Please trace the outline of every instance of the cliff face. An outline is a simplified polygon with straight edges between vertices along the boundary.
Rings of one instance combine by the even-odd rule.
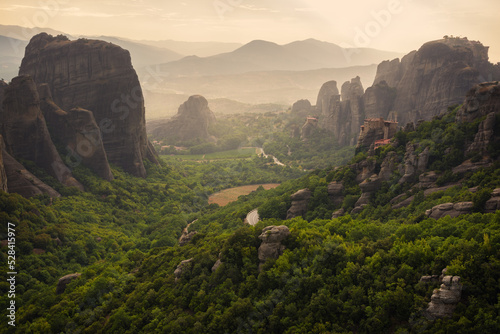
[[[91,111],[79,108],[74,108],[67,112],[58,107],[53,101],[47,83],[38,87],[40,98],[40,106],[46,120],[52,138],[66,147],[67,152],[66,161],[69,165],[76,165],[80,163],[88,167],[101,177],[109,181],[113,179],[111,171],[103,145],[100,130]]]
[[[459,38],[448,38],[426,43],[416,52],[407,56],[400,64],[394,61],[386,66],[382,66],[381,73],[376,76],[375,84],[384,79],[390,87],[395,87],[397,92],[393,108],[397,113],[398,121],[402,124],[409,122],[414,122],[420,119],[429,120],[434,116],[446,111],[449,106],[463,102],[463,97],[471,87],[492,75],[492,66],[488,61],[488,47],[484,47],[481,43]],[[401,73],[400,81],[395,73]]]
[[[449,106],[462,103],[464,95],[475,85],[488,79],[500,80],[500,66],[488,62],[488,48],[478,42],[460,38],[446,38],[424,44],[418,51],[413,51],[400,60],[385,61],[379,64],[374,84],[364,92],[358,78],[343,84],[341,97],[335,90],[334,81],[326,82],[318,94],[317,110],[320,115],[319,126],[333,132],[335,137],[340,145],[352,145],[360,132],[359,128],[365,119],[382,118],[395,121],[403,125],[423,119],[427,120],[446,111]],[[473,109],[477,101],[471,101]]]
[[[338,92],[335,81],[331,81],[324,84],[319,92],[316,106],[318,114],[321,114],[320,125],[321,127],[333,132],[338,144],[342,146],[347,145],[353,145],[356,141],[359,131],[359,127],[364,117],[363,88],[359,77],[355,77],[349,82],[344,83],[341,88],[341,96]]]
[[[13,79],[9,85],[4,89],[4,97],[0,117],[1,131],[3,135],[7,152],[17,159],[23,159],[30,160],[45,170],[63,184],[67,186],[75,186],[83,191],[83,186],[72,176],[71,172],[63,162],[56,149],[52,141],[40,108],[39,96],[34,82],[29,76],[20,76]]]
[[[208,106],[208,102],[203,96],[197,95],[192,96],[180,106],[176,115],[170,119],[163,122],[158,122],[155,128],[151,129],[151,133],[158,138],[164,138],[181,141],[186,141],[197,138],[205,139],[209,139],[210,137],[208,130],[209,125],[215,122],[215,116]]]
[[[145,111],[142,90],[136,73],[132,66],[129,52],[113,44],[101,41],[81,39],[72,42],[63,36],[52,37],[44,32],[33,37],[26,48],[25,56],[21,64],[20,73],[30,75],[37,84],[48,83],[54,103],[64,110],[71,110],[75,108],[82,108],[92,111],[94,118],[101,131],[103,144],[109,161],[118,165],[131,174],[142,177],[146,175],[143,159],[148,159],[157,163],[154,152],[147,139],[145,127]]]

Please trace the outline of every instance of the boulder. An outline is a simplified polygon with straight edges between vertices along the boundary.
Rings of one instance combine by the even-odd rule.
[[[270,258],[274,259],[278,259],[283,252],[285,247],[281,242],[285,240],[290,234],[288,227],[284,225],[278,226],[269,226],[264,228],[259,238],[262,242],[258,250],[258,256],[260,263],[260,267]]]
[[[182,276],[185,272],[191,269],[193,262],[193,258],[189,258],[191,259],[184,260],[179,263],[174,272],[175,281],[177,282]]]
[[[453,276],[447,275],[442,278],[442,283],[440,289],[435,289],[431,297],[431,300],[427,308],[424,312],[425,317],[430,320],[435,320],[439,318],[451,317],[457,304],[460,303],[463,285],[460,282],[460,276]]]
[[[79,273],[72,273],[74,274],[69,274],[60,278],[58,281],[56,288],[56,294],[60,294],[64,293],[65,290],[67,285],[72,281],[75,279],[76,279],[82,275]]]
[[[344,187],[342,183],[341,182],[333,181],[333,182],[329,183],[327,187],[328,196],[335,206],[338,206],[342,204],[344,200],[343,191],[344,191]]]
[[[345,214],[345,210],[342,208],[337,210],[332,213],[332,219],[333,219],[343,216]]]
[[[485,212],[488,213],[494,213],[498,210],[500,210],[500,188],[495,188],[497,189],[494,189],[491,195],[491,198],[486,202],[485,207]]]
[[[473,202],[460,202],[456,203],[446,203],[435,206],[431,209],[426,211],[426,214],[429,218],[438,219],[445,216],[449,216],[453,218],[463,214],[467,214],[471,212],[473,207]]]
[[[470,172],[474,172],[482,168],[486,168],[490,166],[491,166],[491,162],[488,158],[484,160],[476,162],[472,162],[471,160],[467,160],[465,161],[460,165],[453,168],[452,169],[452,173],[461,175]]]
[[[292,202],[291,206],[288,210],[286,219],[291,219],[306,214],[309,200],[312,195],[310,189],[302,189],[291,195]]]
[[[129,52],[116,45],[102,41],[86,39],[71,41],[66,37],[61,35],[54,37],[43,32],[33,37],[28,44],[19,72],[22,75],[30,75],[37,84],[47,83],[55,104],[65,111],[69,111],[75,108],[82,108],[92,112],[95,120],[101,131],[103,145],[109,162],[120,166],[127,172],[140,177],[147,176],[143,161],[147,159],[158,164],[157,156],[147,138],[145,123],[145,112],[143,94],[137,75],[132,65]]]

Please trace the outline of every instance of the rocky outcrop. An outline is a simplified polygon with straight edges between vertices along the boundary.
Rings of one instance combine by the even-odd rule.
[[[208,102],[203,96],[197,95],[193,95],[179,107],[178,112],[173,118],[160,122],[156,122],[155,127],[148,130],[153,134],[153,136],[175,142],[176,141],[187,141],[198,138],[203,139],[208,139],[211,137],[208,131],[208,127],[216,121],[215,116],[208,106]]]
[[[415,152],[415,145],[409,142],[406,146],[406,150],[404,158],[404,174],[399,181],[400,184],[407,182],[412,180],[416,175],[418,164],[418,158],[416,153]]]
[[[500,188],[497,188],[492,191],[491,197],[485,204],[485,212],[488,213],[494,213],[498,210],[500,210]]]
[[[461,301],[462,285],[460,282],[460,277],[447,275],[442,278],[442,283],[440,288],[434,290],[428,308],[424,312],[425,317],[431,320],[435,320],[439,318],[451,317],[457,304]]]
[[[426,211],[426,215],[430,218],[437,219],[441,218],[445,216],[449,216],[453,218],[465,214],[471,213],[473,208],[474,204],[473,202],[459,202],[457,203],[446,203],[435,206],[433,208]]]
[[[47,83],[54,101],[62,110],[69,111],[75,108],[83,108],[92,112],[95,120],[101,131],[103,144],[109,161],[121,167],[127,172],[136,176],[145,177],[146,173],[142,160],[147,159],[158,164],[155,153],[147,138],[145,124],[145,111],[142,90],[136,73],[132,66],[129,52],[113,44],[101,41],[84,39],[72,41],[62,35],[54,37],[43,32],[33,37],[27,47],[20,69],[20,74],[31,76],[37,84]]]
[[[458,104],[463,101],[463,96],[476,84],[480,82],[480,77],[488,77],[489,69],[492,65],[488,61],[488,47],[484,47],[481,43],[460,38],[448,38],[426,43],[414,54],[407,67],[402,69],[403,73],[399,82],[394,86],[397,90],[397,95],[394,104],[394,109],[398,114],[398,121],[403,124],[411,121],[415,122],[420,119],[429,120],[434,116],[445,112],[450,105]]]
[[[312,106],[309,100],[305,99],[301,99],[303,100],[299,100],[294,103],[291,108],[291,113],[293,114],[302,113],[300,112],[307,113],[308,113],[312,111]],[[337,93],[338,95],[338,90]]]
[[[40,102],[38,93],[34,81],[28,76],[20,76],[13,79],[7,88],[5,88],[4,95],[0,117],[1,130],[4,139],[7,152],[17,159],[24,159],[32,161],[38,166],[42,168],[50,175],[66,186],[74,186],[83,191],[83,186],[74,178],[68,167],[64,164],[53,143],[46,125],[45,119],[40,109]]]
[[[457,113],[457,119],[462,122],[471,122],[476,119],[483,117],[493,112],[499,113],[500,108],[500,84],[497,80],[496,82],[487,82],[481,83],[471,88],[467,94],[462,106]]]
[[[339,92],[337,86],[337,82],[332,80],[325,83],[321,87],[317,97],[316,108],[318,113],[324,117],[328,117],[331,108],[331,104],[341,100],[340,99]]]
[[[439,176],[436,172],[433,171],[429,171],[419,175],[419,182],[418,186],[421,188],[431,188],[436,186],[435,182],[436,182]]]
[[[483,156],[487,154],[490,143],[494,142],[496,121],[496,112],[492,112],[487,115],[486,119],[481,122],[479,126],[478,131],[475,136],[473,143],[466,149],[466,154],[479,154]],[[498,110],[500,112],[500,104]]]
[[[290,234],[288,227],[284,225],[278,226],[268,226],[263,229],[261,234],[258,238],[262,241],[258,251],[258,256],[260,263],[260,268],[269,258],[274,259],[278,259],[281,254],[282,256],[285,246],[281,242],[285,240]]]
[[[82,275],[79,273],[72,273],[74,274],[69,274],[60,278],[58,281],[56,288],[56,294],[60,294],[64,293],[65,290],[67,285],[72,281],[76,279]]]
[[[387,155],[384,159],[381,165],[381,168],[379,173],[378,176],[382,181],[389,181],[393,174],[396,169],[397,164],[398,160],[396,152],[392,151],[387,153]]]
[[[360,197],[355,204],[354,208],[352,213],[357,213],[361,211],[363,207],[370,203],[370,199],[372,194],[378,190],[379,190],[383,180],[379,178],[377,174],[373,174],[362,182],[359,185],[361,189],[362,193]]]
[[[183,233],[180,238],[179,241],[179,245],[182,246],[183,246],[190,242],[194,236],[198,233],[197,231],[193,231],[188,233]]]
[[[486,160],[475,162],[470,161],[472,160],[467,160],[458,166],[452,168],[452,173],[461,175],[470,172],[474,172],[480,169],[485,168],[491,166],[491,161],[488,159],[484,159]]]
[[[26,198],[39,195],[45,194],[52,198],[61,196],[57,191],[40,180],[26,169],[26,168],[17,161],[4,150],[2,151],[3,160],[7,181],[8,193],[17,193]]]
[[[319,126],[333,132],[336,142],[342,146],[354,144],[359,134],[359,125],[364,118],[363,89],[359,76],[349,82],[345,82],[342,86],[342,93],[340,96],[336,90],[336,83],[332,81],[325,83],[320,91],[318,98],[317,111],[321,114]]]
[[[365,117],[369,119],[373,118],[396,119],[396,115],[392,112],[396,95],[396,90],[393,85],[391,88],[384,80],[366,89],[365,93],[363,96],[364,109]]]
[[[301,129],[301,133],[300,135],[302,140],[307,140],[315,131],[318,127],[318,119],[313,117],[307,117],[305,122]]]
[[[312,194],[309,189],[302,189],[291,195],[292,204],[288,210],[286,219],[291,219],[299,216],[303,216],[307,212],[308,204],[310,198]]]
[[[344,194],[344,187],[342,183],[340,182],[334,181],[330,183],[329,183],[327,187],[327,192],[330,199],[334,205],[334,206],[338,207],[339,206],[343,203],[344,199],[343,192]]]
[[[191,259],[184,260],[179,263],[174,272],[175,281],[177,282],[182,276],[184,274],[191,269],[191,268],[193,264],[193,258],[189,258]]]
[[[345,214],[345,210],[342,208],[337,210],[332,213],[332,219],[333,219],[343,216]]]
[[[49,88],[47,84],[43,84],[38,87],[40,98],[40,106],[46,120],[51,135],[54,140],[64,146],[67,150],[66,163],[72,167],[81,163],[89,168],[102,178],[109,181],[113,179],[113,177],[107,158],[102,141],[101,132],[95,120],[92,112],[81,108],[74,108],[67,112],[58,107],[53,101]]]
[[[391,87],[397,87],[403,76],[406,71],[415,57],[416,51],[412,51],[401,59],[401,61],[398,59],[394,59],[390,61],[384,61],[379,64],[377,68],[376,76],[374,82],[374,86],[384,81]]]

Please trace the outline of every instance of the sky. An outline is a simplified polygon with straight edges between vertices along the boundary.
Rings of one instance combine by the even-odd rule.
[[[252,40],[260,39],[283,44],[298,40],[313,38],[347,47],[367,47],[406,53],[419,48],[425,42],[441,38],[445,35],[460,36],[479,41],[490,47],[490,61],[500,62],[500,39],[498,35],[500,28],[500,0],[350,0],[343,1],[319,0],[135,0],[2,0],[0,4],[0,23],[6,25],[18,25],[28,27],[47,27],[75,35],[97,36],[102,35],[122,37],[139,40],[217,41],[246,43]]]

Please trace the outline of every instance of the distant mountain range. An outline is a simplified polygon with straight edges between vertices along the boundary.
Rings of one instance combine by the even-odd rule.
[[[257,71],[274,71],[278,70],[293,71],[302,71],[326,68],[339,68],[377,64],[384,60],[393,59],[403,55],[398,53],[365,48],[355,49],[344,49],[337,45],[312,39],[302,40],[283,45],[261,40],[255,40],[244,45],[234,51],[207,57],[190,56],[160,65],[161,72],[167,73],[171,76],[194,76],[236,74]]]

